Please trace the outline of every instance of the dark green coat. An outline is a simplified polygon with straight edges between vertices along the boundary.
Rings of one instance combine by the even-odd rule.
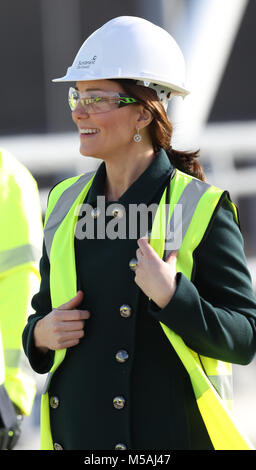
[[[65,449],[112,450],[119,442],[132,450],[195,449],[211,449],[211,444],[198,410],[188,376],[160,326],[159,320],[180,335],[191,348],[203,355],[234,363],[247,364],[253,358],[255,351],[255,337],[256,303],[244,255],[242,236],[225,199],[212,220],[206,237],[195,253],[195,270],[192,282],[179,272],[177,276],[177,289],[169,304],[161,310],[143,294],[134,281],[134,272],[129,269],[129,260],[136,256],[137,239],[93,239],[75,240],[76,255],[79,286],[84,292],[84,301],[81,307],[91,311],[91,318],[86,322],[85,335],[78,346],[69,349],[64,361],[54,375],[50,385],[49,395],[58,397],[59,403],[58,408],[51,408],[51,421],[53,440]],[[158,203],[173,168],[163,149],[147,169],[117,201],[128,209],[129,204]],[[48,372],[53,362],[53,350],[42,358],[33,345],[33,329],[36,321],[51,311],[49,284],[49,261],[44,247],[40,265],[42,279],[40,292],[34,296],[32,303],[36,313],[30,317],[23,335],[24,349],[34,370],[40,373]],[[86,201],[96,208],[96,196],[104,194],[105,164],[101,163]],[[113,405],[113,399],[119,395],[126,400],[123,409],[116,409]],[[127,318],[120,316],[120,307],[127,303],[131,308],[131,316]],[[123,363],[116,359],[117,352],[122,350],[129,354]],[[106,223],[112,218],[106,216]]]

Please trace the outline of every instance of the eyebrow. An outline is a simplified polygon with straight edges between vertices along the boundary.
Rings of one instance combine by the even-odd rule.
[[[107,90],[103,90],[99,88],[91,88],[89,89],[84,90],[87,91],[105,91]],[[78,91],[78,87],[75,86],[75,88],[78,92],[79,90]]]

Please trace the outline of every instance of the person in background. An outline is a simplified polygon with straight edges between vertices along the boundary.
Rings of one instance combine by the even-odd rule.
[[[4,149],[0,149],[0,286],[0,449],[13,449],[17,443],[21,432],[22,415],[30,415],[36,391],[35,381],[30,372],[22,347],[22,333],[30,310],[31,298],[39,288],[40,276],[38,263],[42,241],[42,226],[41,209],[37,184],[30,172],[12,155]]]

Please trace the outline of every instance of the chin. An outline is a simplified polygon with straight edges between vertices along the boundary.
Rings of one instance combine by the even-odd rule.
[[[94,158],[101,159],[103,158],[102,155],[98,154],[100,153],[96,151],[92,151],[85,149],[81,144],[79,152],[82,156]]]

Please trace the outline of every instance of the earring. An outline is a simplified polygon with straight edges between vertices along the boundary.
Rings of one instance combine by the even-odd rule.
[[[141,142],[142,138],[140,134],[140,130],[141,129],[137,128],[137,132],[134,136],[133,138],[136,143]]]

